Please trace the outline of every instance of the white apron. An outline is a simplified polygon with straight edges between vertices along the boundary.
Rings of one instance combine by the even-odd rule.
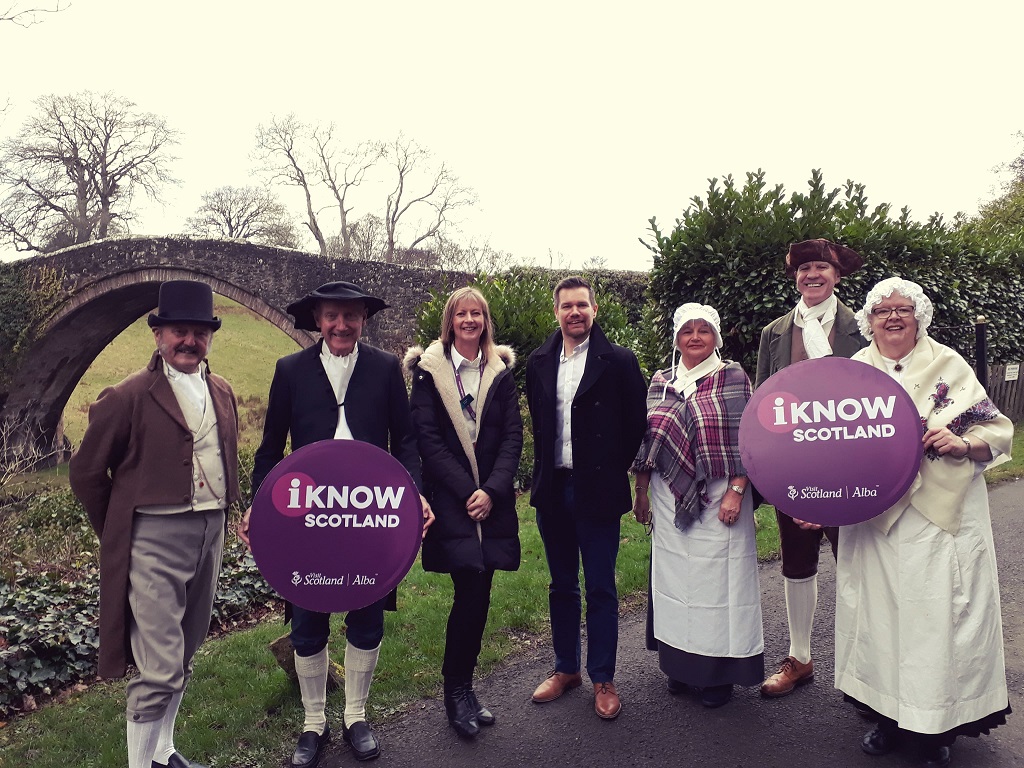
[[[654,524],[652,539],[652,569],[651,584],[655,638],[677,649],[703,656],[745,658],[763,653],[763,634],[754,521],[750,493],[744,494],[739,520],[730,527],[718,520],[719,505],[728,487],[728,478],[711,479],[706,489],[711,503],[687,531],[680,531],[674,526],[675,499],[669,487],[657,472],[652,472],[649,490]]]

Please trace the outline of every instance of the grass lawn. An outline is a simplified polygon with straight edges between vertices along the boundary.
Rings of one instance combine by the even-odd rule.
[[[290,752],[302,721],[298,692],[267,650],[268,644],[286,631],[279,616],[260,625],[206,643],[196,658],[194,676],[183,706],[176,743],[190,758],[214,766],[251,767],[277,765]],[[0,728],[0,765],[19,765],[37,768],[111,768],[124,766],[124,682],[102,683]],[[368,709],[371,721],[389,716],[411,701],[440,691],[445,626],[452,596],[451,579],[445,574],[426,574],[417,563],[399,589],[399,611],[386,616],[386,635]],[[532,509],[524,495],[519,502],[523,564],[518,572],[498,572],[494,581],[491,612],[480,660],[481,675],[508,656],[546,634],[548,573]],[[618,573],[619,593],[626,596],[646,590],[649,544],[645,529],[629,517],[624,518]],[[337,724],[343,716],[344,696],[338,691],[329,697],[329,719]],[[330,649],[334,660],[342,663],[344,646],[338,615]]]

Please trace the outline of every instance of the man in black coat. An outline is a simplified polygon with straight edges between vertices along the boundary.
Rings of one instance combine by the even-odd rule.
[[[554,314],[561,328],[530,356],[527,366],[527,394],[534,432],[534,467],[531,496],[550,571],[549,604],[556,669],[533,693],[535,703],[546,703],[581,685],[580,592],[578,573],[581,558],[586,582],[588,644],[587,671],[595,690],[595,711],[601,718],[614,719],[622,707],[613,682],[618,638],[618,603],[614,570],[620,538],[620,517],[633,507],[628,472],[646,430],[646,384],[633,352],[609,342],[595,321],[598,309],[590,283],[579,277],[566,277],[554,289]]]
[[[322,342],[278,361],[271,386],[262,442],[255,455],[252,488],[254,492],[282,457],[289,434],[293,450],[324,439],[354,439],[370,443],[393,454],[409,472],[417,486],[421,487],[420,464],[400,362],[396,356],[359,341],[366,319],[389,305],[350,282],[334,282],[323,285],[287,308],[299,330],[319,330]],[[294,768],[315,768],[330,734],[325,713],[330,615],[291,605],[291,639],[306,722],[290,762]],[[378,602],[346,614],[345,707],[343,735],[358,760],[374,759],[380,752],[379,744],[365,717],[365,707],[384,632],[384,609],[394,604],[394,593]],[[249,508],[239,528],[239,536],[248,544]],[[434,519],[428,503],[422,498],[426,530]]]

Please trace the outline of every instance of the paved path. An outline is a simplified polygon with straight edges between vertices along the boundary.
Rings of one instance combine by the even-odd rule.
[[[591,688],[586,685],[549,704],[535,705],[529,700],[533,689],[547,674],[551,666],[550,648],[543,644],[535,654],[513,658],[476,686],[480,699],[493,709],[499,721],[472,742],[460,742],[447,724],[440,700],[423,700],[410,706],[407,713],[378,730],[383,749],[378,768],[547,766],[598,768],[628,766],[705,766],[717,768],[905,768],[916,764],[912,755],[902,752],[880,758],[867,757],[859,748],[859,739],[870,726],[846,706],[833,685],[834,562],[823,548],[814,646],[816,650],[816,681],[786,698],[763,700],[754,689],[737,689],[731,704],[716,710],[706,710],[694,697],[669,695],[653,654],[643,647],[643,611],[632,611],[621,623],[617,684],[624,703],[622,713],[616,721],[602,722],[593,713]],[[1010,701],[1015,712],[1007,725],[980,739],[958,739],[953,752],[953,765],[974,768],[1024,767],[1024,521],[1024,481],[999,485],[990,495],[1000,570]],[[774,661],[787,653],[782,579],[776,562],[760,568],[767,660]],[[321,763],[327,768],[357,764],[339,737]]]

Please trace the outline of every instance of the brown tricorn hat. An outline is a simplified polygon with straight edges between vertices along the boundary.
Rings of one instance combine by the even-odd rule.
[[[857,252],[845,246],[820,238],[798,242],[791,245],[785,259],[787,277],[794,277],[798,266],[809,261],[820,261],[832,264],[837,270],[840,276],[845,276],[858,270],[863,264],[863,259]]]

